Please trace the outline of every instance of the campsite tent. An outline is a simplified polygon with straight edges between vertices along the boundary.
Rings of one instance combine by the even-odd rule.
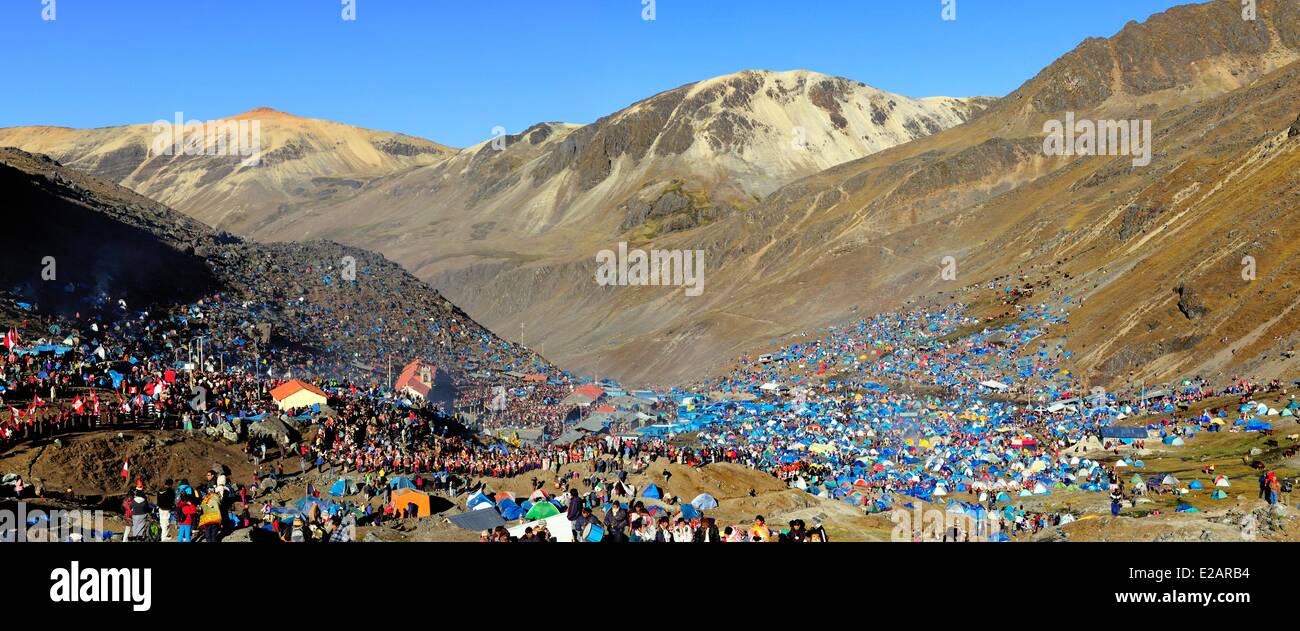
[[[539,502],[531,507],[526,514],[525,518],[531,521],[543,520],[558,514],[561,512],[551,502]]]
[[[467,506],[470,510],[474,510],[495,508],[495,502],[490,498],[485,495],[482,491],[478,491],[469,497],[467,501]]]
[[[1189,485],[1189,489],[1196,490],[1200,490],[1204,488],[1204,486],[1202,482],[1198,480],[1193,480]]]
[[[1210,495],[1211,499],[1216,500],[1220,500],[1225,499],[1229,496],[1226,492],[1221,489],[1217,489]]]
[[[428,495],[417,490],[405,489],[394,490],[391,494],[391,498],[390,503],[396,511],[407,509],[409,505],[414,504],[416,508],[416,516],[423,517],[431,516],[430,500]]]
[[[398,476],[389,481],[389,487],[392,489],[415,489],[416,486],[409,478]]]
[[[702,493],[692,500],[691,504],[697,508],[703,510],[718,508],[718,501],[711,495],[706,493]]]
[[[1228,478],[1224,475],[1219,475],[1215,480],[1215,487],[1230,487],[1231,484]]]
[[[337,511],[339,507],[337,503],[329,499],[306,496],[293,503],[293,509],[299,514],[305,517],[311,517],[313,508],[318,506],[321,514],[331,514]]]
[[[356,485],[351,479],[341,478],[330,487],[329,492],[332,496],[339,497],[356,494],[358,491]]]
[[[682,504],[680,508],[682,517],[688,520],[699,518],[702,514],[698,508],[691,504]]]
[[[654,499],[662,499],[662,494],[659,488],[654,484],[649,484],[642,493],[643,497]]]
[[[513,499],[505,498],[498,501],[497,507],[502,517],[508,521],[512,521],[523,517],[526,513],[517,505]]]

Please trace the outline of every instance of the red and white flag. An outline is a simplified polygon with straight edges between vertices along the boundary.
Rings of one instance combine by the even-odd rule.
[[[124,479],[129,479],[129,459],[124,459],[123,468],[122,466],[121,474]]]
[[[5,346],[11,351],[14,347],[18,345],[19,340],[15,330],[12,327],[5,336],[4,341]]]
[[[84,403],[80,397],[81,396],[77,396],[72,404],[72,408],[74,413],[78,414],[82,413],[84,407]]]

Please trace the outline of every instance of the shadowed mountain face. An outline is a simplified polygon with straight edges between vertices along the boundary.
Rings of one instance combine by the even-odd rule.
[[[70,315],[83,306],[81,298],[88,294],[101,294],[126,301],[130,305],[167,301],[185,302],[197,299],[217,285],[215,276],[194,253],[194,244],[212,239],[205,228],[181,214],[169,214],[153,202],[122,189],[111,207],[97,197],[108,192],[85,187],[89,178],[66,175],[57,163],[47,158],[27,155],[11,150],[0,150],[0,190],[13,212],[8,214],[0,248],[4,253],[5,265],[0,266],[0,283],[19,296],[62,315]]]
[[[390,360],[399,365],[417,356],[459,373],[472,362],[494,365],[534,361],[532,355],[494,336],[434,290],[380,255],[327,241],[259,244],[216,230],[120,186],[64,167],[49,157],[0,148],[0,193],[14,210],[2,238],[0,283],[20,301],[32,302],[35,313],[68,316],[97,312],[124,315],[146,310],[194,304],[222,305],[206,319],[210,326],[228,326],[229,338],[266,324],[271,346],[293,349],[295,364],[273,367],[300,375],[371,376]]]
[[[701,376],[780,336],[924,298],[992,303],[981,282],[1005,277],[1079,300],[1067,342],[1089,381],[1251,371],[1268,374],[1292,369],[1294,269],[1283,227],[1295,219],[1297,84],[1300,54],[1300,4],[1260,0],[1257,20],[1243,20],[1239,1],[1221,0],[1172,9],[1105,39],[1088,39],[1002,100],[909,99],[815,73],[739,73],[664,92],[584,127],[543,123],[512,137],[455,152],[402,157],[420,162],[364,176],[317,172],[322,189],[261,185],[251,170],[245,194],[210,197],[237,176],[191,174],[180,208],[238,231],[280,240],[327,237],[378,249],[437,286],[488,326],[514,334],[570,367],[636,381],[663,382]],[[619,243],[704,253],[704,295],[690,298],[680,287],[608,287],[595,284],[596,254]],[[1045,123],[1069,119],[1151,122],[1151,161],[1139,167],[1131,155],[1057,156],[1044,151]],[[84,138],[60,145],[80,161],[120,146]],[[29,128],[0,131],[0,144],[50,145]],[[946,256],[956,262],[957,281],[945,281],[938,272]],[[301,160],[289,149],[262,176]],[[1255,262],[1255,281],[1242,280],[1246,256]],[[118,159],[93,166],[118,175]],[[147,174],[135,168],[123,181]]]

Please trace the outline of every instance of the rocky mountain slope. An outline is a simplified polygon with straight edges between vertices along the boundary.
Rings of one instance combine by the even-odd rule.
[[[496,365],[534,360],[530,352],[497,338],[433,289],[380,255],[327,241],[259,244],[209,227],[123,187],[68,168],[49,157],[0,148],[0,194],[17,210],[0,240],[4,263],[0,268],[0,283],[14,298],[32,303],[34,316],[68,318],[93,313],[127,315],[143,310],[200,305],[215,339],[258,336],[251,328],[268,324],[269,348],[290,349],[291,362],[274,369],[326,376],[365,375],[387,368],[381,362],[403,363],[419,355],[459,372],[467,362]]]
[[[620,323],[620,346],[592,351],[619,361],[639,357],[628,349],[647,342],[669,351],[667,363],[641,362],[645,375],[668,373],[810,326],[849,318],[856,307],[880,308],[938,294],[979,301],[979,283],[1001,277],[1082,303],[1072,316],[1070,346],[1085,379],[1102,384],[1243,372],[1265,376],[1293,374],[1296,336],[1295,243],[1284,231],[1296,219],[1300,141],[1294,123],[1300,110],[1300,6],[1290,2],[1260,2],[1257,21],[1242,21],[1239,3],[1224,1],[1174,8],[1105,40],[1088,40],[970,123],[824,171],[775,191],[748,214],[663,240],[661,247],[705,249],[714,271],[704,297],[693,301],[660,294],[646,301],[655,319]],[[1046,156],[1044,123],[1070,114],[1082,119],[1151,120],[1154,133],[1151,164],[1137,167],[1132,156]],[[947,282],[939,274],[948,255],[956,262],[957,280]],[[1254,280],[1242,278],[1248,260],[1255,261]]]
[[[411,167],[445,160],[453,150],[426,140],[400,134],[368,130],[329,121],[303,118],[264,107],[232,117],[198,127],[176,132],[173,118],[158,123],[89,129],[41,126],[0,129],[0,144],[47,155],[67,166],[122,185],[183,212],[207,224],[245,236],[257,236],[253,228],[271,215],[305,204],[319,204],[355,194],[365,182]],[[240,125],[245,124],[243,131],[224,135],[216,123]],[[172,144],[181,135],[190,146]],[[225,141],[225,151],[218,151],[218,143]],[[248,151],[239,154],[239,140]]]

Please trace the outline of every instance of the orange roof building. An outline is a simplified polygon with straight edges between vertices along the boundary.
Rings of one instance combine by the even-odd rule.
[[[592,384],[587,384],[577,388],[561,401],[561,405],[569,406],[574,405],[586,407],[602,399],[605,395],[604,390],[597,386]]]
[[[436,366],[421,359],[417,358],[408,363],[403,369],[394,385],[394,390],[412,398],[428,402],[441,404],[445,403],[449,406],[454,397],[454,394],[449,374]]]
[[[328,397],[327,393],[312,384],[299,379],[293,379],[271,390],[271,395],[281,410],[287,410],[326,404]]]

